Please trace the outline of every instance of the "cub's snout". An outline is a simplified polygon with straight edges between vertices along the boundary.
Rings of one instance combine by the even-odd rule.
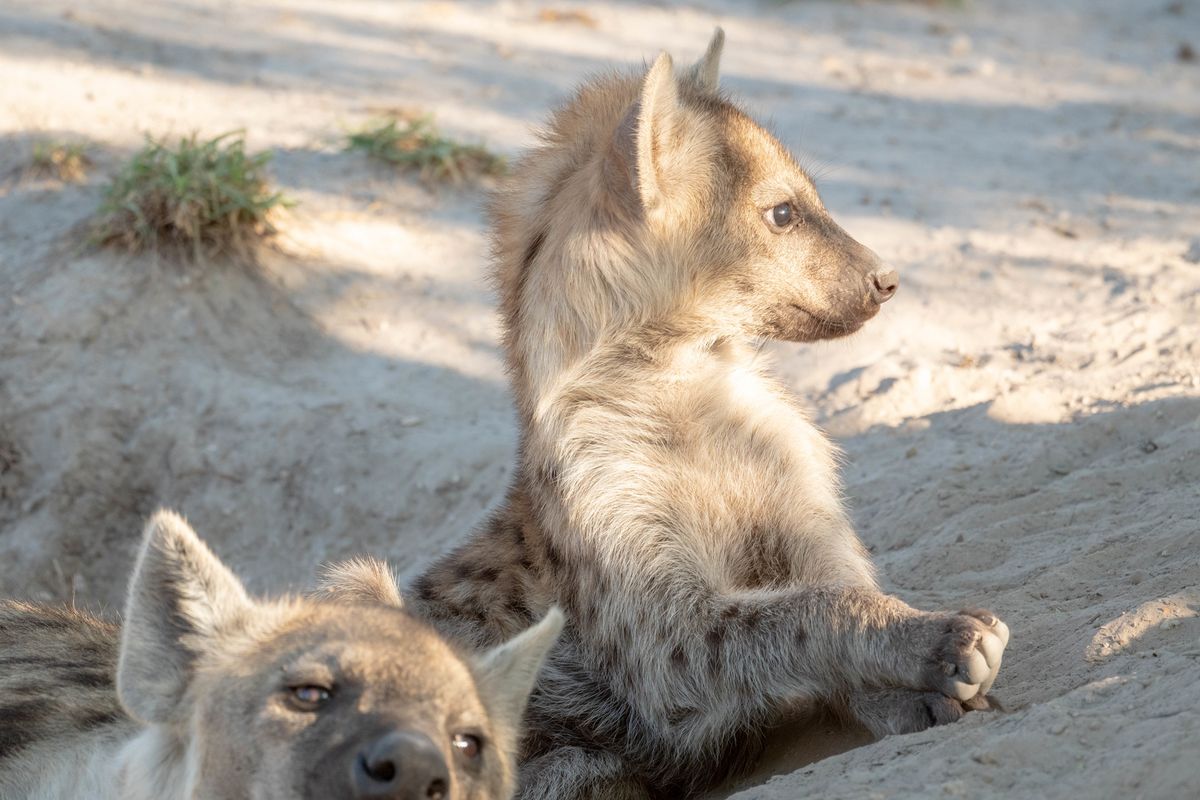
[[[868,277],[869,291],[871,298],[876,304],[880,305],[890,299],[897,291],[899,284],[899,275],[895,269],[885,268],[871,272]]]

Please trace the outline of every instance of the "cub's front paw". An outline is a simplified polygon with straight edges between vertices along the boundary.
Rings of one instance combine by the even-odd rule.
[[[949,697],[965,702],[986,694],[990,689],[1000,669],[1004,650],[1009,640],[1009,627],[991,612],[973,609],[950,615],[931,615],[927,622],[931,641],[925,665],[925,680],[928,687]]]

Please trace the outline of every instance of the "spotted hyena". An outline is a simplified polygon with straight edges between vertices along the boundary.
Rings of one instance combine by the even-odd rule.
[[[538,668],[561,627],[561,614],[552,609],[540,623],[481,654],[468,656],[398,606],[396,590],[386,571],[366,561],[342,566],[333,577],[372,601],[352,597],[255,599],[177,515],[159,511],[148,524],[120,626],[75,609],[0,602],[0,797],[10,800],[362,800],[509,799],[515,787],[520,720]]]
[[[843,504],[835,451],[788,390],[772,377],[757,345],[765,338],[808,343],[857,332],[897,290],[898,275],[832,220],[811,180],[782,144],[719,91],[717,74],[723,36],[719,30],[700,62],[680,71],[664,53],[647,69],[591,79],[552,117],[539,145],[520,161],[491,206],[504,342],[520,423],[519,463],[506,500],[483,528],[424,572],[412,587],[412,607],[437,627],[476,646],[491,646],[559,604],[567,613],[567,630],[547,660],[532,698],[521,780],[525,799],[684,797],[701,790],[753,755],[760,732],[789,713],[820,703],[841,708],[881,736],[951,721],[985,702],[1009,637],[1006,625],[988,611],[925,612],[883,592]]]

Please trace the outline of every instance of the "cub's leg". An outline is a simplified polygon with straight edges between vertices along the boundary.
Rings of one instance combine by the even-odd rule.
[[[537,756],[523,764],[521,770],[521,785],[516,800],[648,800],[649,794],[644,785],[632,776],[632,770],[619,756],[607,752],[586,750],[578,747],[561,747]]]

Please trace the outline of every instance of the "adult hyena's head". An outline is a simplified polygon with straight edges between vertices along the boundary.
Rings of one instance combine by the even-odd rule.
[[[396,605],[352,598],[261,601],[249,597],[236,577],[214,557],[180,517],[162,511],[151,520],[130,591],[118,675],[119,695],[128,712],[150,727],[129,751],[149,762],[167,752],[187,765],[189,786],[178,788],[178,797],[337,800],[508,799],[514,790],[520,719],[538,667],[562,623],[555,614],[507,644],[480,656],[463,654]],[[132,763],[129,768],[154,782],[155,764]]]
[[[718,30],[702,60],[680,72],[664,52],[644,74],[600,78],[584,85],[576,97],[553,116],[543,144],[520,164],[493,204],[502,308],[507,323],[509,352],[520,376],[528,362],[534,375],[569,362],[615,325],[676,317],[703,318],[728,332],[798,341],[838,337],[859,329],[897,289],[898,277],[867,248],[850,237],[828,214],[810,177],[776,138],[719,93],[717,74],[723,34]]]

